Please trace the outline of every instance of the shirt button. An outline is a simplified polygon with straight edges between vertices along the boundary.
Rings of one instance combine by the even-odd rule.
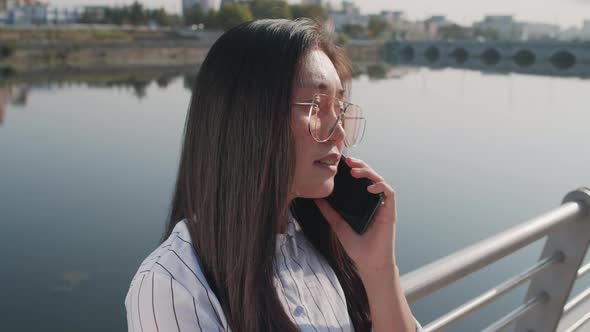
[[[298,317],[302,315],[303,315],[304,311],[303,307],[299,306],[297,306],[294,311],[294,315]]]

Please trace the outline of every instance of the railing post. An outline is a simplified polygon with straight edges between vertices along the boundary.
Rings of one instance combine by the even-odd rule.
[[[585,256],[590,240],[590,188],[581,188],[566,195],[562,204],[580,204],[584,209],[584,218],[557,228],[548,234],[546,242],[541,255],[541,259],[552,255],[557,251],[563,252],[565,258],[563,262],[545,273],[531,280],[524,302],[528,301],[543,292],[548,293],[548,300],[516,324],[515,332],[551,332],[555,331],[562,314],[563,308],[577,276],[577,272]]]

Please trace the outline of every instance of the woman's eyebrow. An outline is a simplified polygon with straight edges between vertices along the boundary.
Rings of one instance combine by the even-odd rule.
[[[301,82],[300,86],[304,88],[314,88],[319,90],[323,92],[327,92],[328,88],[327,84],[320,82],[320,83],[312,81],[303,81],[305,82]],[[344,97],[346,90],[342,88],[337,91],[337,93],[340,98]]]

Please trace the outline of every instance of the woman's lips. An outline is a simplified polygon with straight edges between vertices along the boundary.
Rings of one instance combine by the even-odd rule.
[[[320,159],[314,161],[314,165],[325,170],[327,170],[335,173],[337,170],[337,166],[340,159],[340,154],[334,153],[332,153],[327,155]]]
[[[337,165],[340,159],[340,154],[335,153],[331,153],[319,159],[315,160],[315,162],[321,162],[325,164],[332,164]]]
[[[316,166],[319,168],[335,173],[337,172],[337,164],[328,164],[322,163],[318,161],[314,161],[314,166]]]

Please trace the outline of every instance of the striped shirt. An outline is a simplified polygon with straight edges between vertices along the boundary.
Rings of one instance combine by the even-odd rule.
[[[182,221],[177,224],[169,238],[156,249],[143,261],[132,281],[125,300],[127,315],[128,332],[175,331],[230,331],[220,303],[206,281],[194,250],[186,223]],[[306,239],[296,221],[290,216],[286,234],[276,234],[274,283],[280,300],[284,309],[302,332],[322,332],[326,331],[353,332],[354,328],[348,313],[344,293],[334,272],[325,260]],[[417,322],[417,332],[422,332],[421,325]]]

